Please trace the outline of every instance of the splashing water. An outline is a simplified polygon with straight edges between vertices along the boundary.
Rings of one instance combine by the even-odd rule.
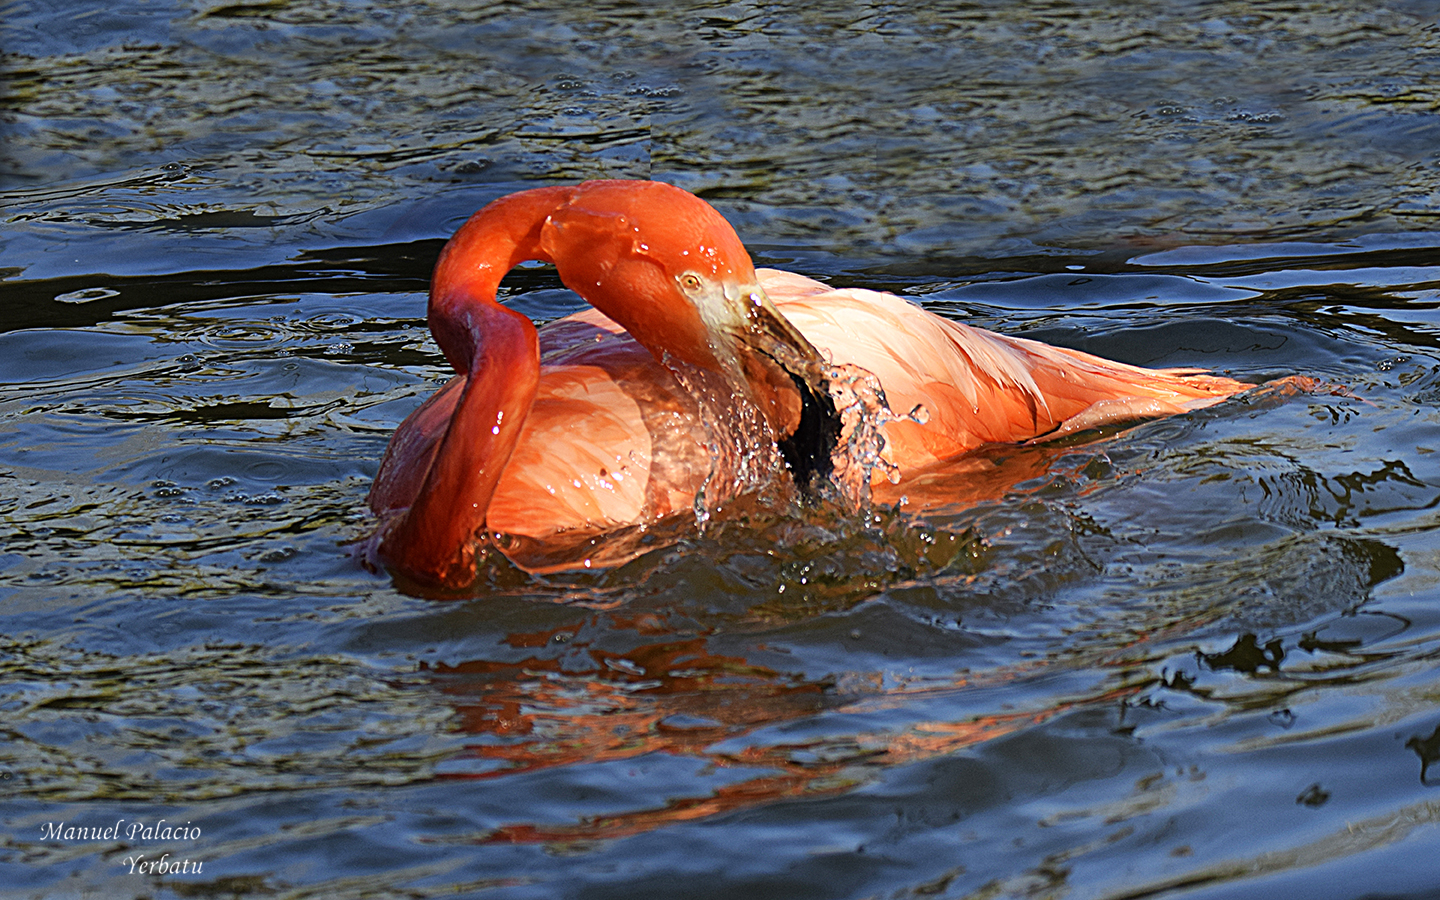
[[[776,510],[788,508],[799,500],[791,480],[781,475],[787,470],[776,443],[776,435],[758,407],[723,374],[672,362],[671,369],[681,385],[697,403],[709,453],[709,470],[696,492],[693,510],[697,529],[702,533],[713,516],[728,502],[743,496],[755,495],[762,507]]]
[[[791,371],[798,370],[807,383],[823,385],[839,419],[829,477],[811,496],[808,505],[777,444],[775,432],[760,409],[725,373],[695,368],[671,359],[665,360],[683,398],[683,412],[672,407],[677,395],[664,392],[669,403],[641,402],[654,443],[651,458],[651,482],[642,519],[634,524],[565,530],[544,536],[494,533],[488,536],[498,555],[481,555],[507,569],[498,556],[534,574],[614,568],[648,552],[709,533],[720,522],[745,521],[760,527],[768,520],[813,520],[815,515],[848,517],[867,512],[871,505],[870,481],[877,465],[892,483],[898,482],[900,471],[883,457],[885,424],[900,420],[923,421],[920,407],[904,417],[891,412],[876,375],[859,367],[798,358],[789,347],[773,351]],[[484,578],[487,584],[505,576],[493,569]],[[689,493],[690,501],[676,505],[677,494]]]
[[[869,508],[871,500],[871,483],[876,467],[880,469],[891,484],[898,484],[901,476],[899,467],[882,457],[885,448],[884,425],[894,421],[913,421],[923,425],[928,419],[928,411],[920,404],[903,416],[891,411],[880,381],[872,372],[851,364],[830,366],[825,373],[830,395],[841,421],[841,438],[832,454],[833,468],[831,479],[847,506],[855,512],[863,512]]]
[[[794,348],[776,339],[766,340],[766,352],[791,373],[796,373],[809,385],[823,385],[840,423],[839,438],[831,453],[830,493],[846,509],[854,513],[867,511],[871,503],[871,481],[878,466],[891,484],[898,484],[901,474],[898,467],[883,457],[885,446],[884,427],[892,421],[912,421],[923,425],[928,419],[928,412],[921,404],[902,416],[892,411],[878,377],[868,370],[853,364],[833,364],[816,357],[806,357]]]

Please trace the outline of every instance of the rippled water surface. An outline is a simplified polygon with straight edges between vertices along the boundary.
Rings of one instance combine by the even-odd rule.
[[[59,3],[0,2],[0,782],[2,896],[953,897],[1424,897],[1440,891],[1440,311],[1440,33],[1430,5],[1289,3],[860,5],[800,11],[781,5],[334,3],[321,0]],[[941,314],[1139,364],[1203,366],[1252,381],[1305,373],[1325,383],[1314,392],[1254,397],[1057,448],[999,448],[988,455],[1017,482],[1006,497],[919,520],[889,512],[711,524],[706,533],[608,572],[536,578],[493,566],[470,599],[419,599],[355,563],[350,544],[373,528],[363,500],[390,432],[447,374],[422,319],[427,276],[445,236],[483,202],[518,188],[596,176],[662,178],[702,194],[730,217],[758,260],[841,284],[907,292]],[[507,301],[542,322],[579,307],[546,269],[524,269],[506,281]]]

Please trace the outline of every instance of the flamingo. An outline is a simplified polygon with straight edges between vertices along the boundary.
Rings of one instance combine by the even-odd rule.
[[[947,500],[931,487],[936,472],[964,471],[982,447],[1047,440],[1105,425],[1177,414],[1215,403],[1254,386],[1193,370],[1150,370],[967,326],[888,293],[833,288],[799,275],[755,267],[731,225],[707,202],[660,181],[593,181],[519,192],[492,202],[470,218],[446,244],[433,271],[428,324],[455,376],[397,427],[367,499],[381,521],[370,545],[373,557],[416,584],[453,589],[474,583],[480,557],[492,547],[532,573],[618,563],[639,554],[671,525],[692,527],[712,509],[759,495],[810,494],[844,482],[857,503],[868,498],[921,510]],[[563,283],[592,307],[541,328],[496,300],[499,282],[523,261],[553,262]]]

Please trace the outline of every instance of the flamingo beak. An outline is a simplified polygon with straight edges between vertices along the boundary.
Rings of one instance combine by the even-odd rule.
[[[790,370],[791,366],[804,367],[823,366],[825,361],[819,352],[801,332],[780,312],[758,284],[753,284],[744,289],[742,294],[748,302],[745,312],[747,321],[754,333],[764,341],[778,342],[776,349],[777,361]],[[804,378],[806,374],[792,370],[791,375]],[[778,347],[789,348],[782,351]]]
[[[841,430],[839,418],[830,395],[829,365],[814,345],[776,308],[757,282],[725,290],[727,298],[738,298],[743,326],[732,331],[738,346],[736,355],[747,380],[777,436],[777,443],[801,488],[810,488],[817,475],[824,479],[831,473],[832,457]]]

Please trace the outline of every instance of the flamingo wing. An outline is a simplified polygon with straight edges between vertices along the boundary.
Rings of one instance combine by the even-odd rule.
[[[914,507],[945,506],[997,496],[1015,482],[1042,472],[1050,453],[975,453],[986,445],[1019,445],[1097,427],[1184,412],[1217,402],[1252,385],[1186,370],[1145,369],[1030,340],[1000,335],[937,316],[895,295],[860,289],[834,289],[803,276],[761,268],[760,284],[786,318],[829,359],[868,370],[878,378],[892,410],[903,415],[919,407],[924,413],[886,423],[883,458],[903,476],[896,487],[877,469],[872,479],[881,503],[907,496]],[[710,470],[706,434],[694,402],[666,368],[603,313],[586,309],[539,329],[540,373],[536,397],[486,514],[486,531],[516,539],[500,544],[513,561],[532,572],[571,567],[586,553],[613,565],[644,549],[618,540],[610,553],[599,550],[599,538],[689,511]],[[371,489],[370,506],[381,515],[402,511],[413,502],[464,390],[466,377],[459,374],[399,426]]]
[[[895,295],[860,289],[833,289],[805,277],[763,268],[756,273],[779,309],[832,361],[853,364],[877,375],[893,411],[904,414],[920,406],[923,416],[887,423],[885,459],[903,472],[930,467],[988,444],[1025,442],[1118,423],[1175,414],[1214,403],[1253,386],[1218,376],[1192,374],[1189,370],[1153,370],[1105,360],[1085,353],[994,333],[943,318]]]
[[[537,394],[487,510],[486,531],[507,537],[506,553],[530,571],[549,569],[550,545],[578,545],[593,537],[692,509],[695,494],[709,471],[704,455],[703,430],[692,404],[671,374],[611,320],[591,308],[545,326],[539,333],[541,360]],[[466,376],[453,377],[397,428],[372,486],[368,504],[380,515],[396,513],[413,504],[462,394]]]

